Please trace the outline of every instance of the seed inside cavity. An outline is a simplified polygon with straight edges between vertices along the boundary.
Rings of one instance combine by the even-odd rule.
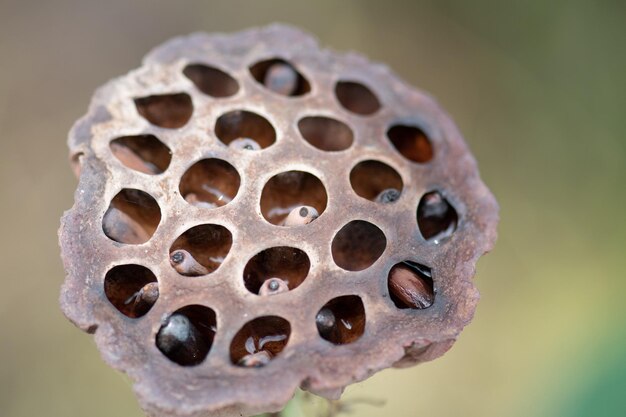
[[[398,200],[400,196],[400,192],[396,189],[394,188],[390,188],[383,191],[376,197],[375,201],[380,203],[387,204],[392,203]]]
[[[179,314],[172,314],[163,324],[157,335],[157,347],[165,354],[176,362],[191,363],[197,363],[203,359],[203,351],[208,350],[205,342],[198,330],[185,315]]]
[[[285,63],[279,63],[272,64],[268,69],[264,79],[264,84],[267,88],[276,93],[288,96],[293,94],[297,87],[298,79],[298,75],[291,66]]]
[[[316,324],[318,329],[321,334],[327,338],[330,332],[332,331],[336,324],[336,320],[335,316],[332,311],[328,308],[323,308],[316,314]]]
[[[235,139],[228,144],[228,147],[232,149],[247,150],[260,150],[261,146],[254,140],[250,138],[239,138]]]
[[[301,206],[290,211],[290,212],[284,220],[282,224],[284,226],[296,226],[305,225],[310,223],[319,217],[318,211],[314,207],[310,206]]]
[[[389,273],[388,280],[388,286],[391,298],[395,305],[399,308],[423,309],[431,306],[434,301],[434,294],[432,276],[430,268],[411,261],[406,261],[395,265]]]
[[[188,251],[181,249],[173,251],[170,255],[170,264],[176,271],[182,275],[189,276],[197,276],[209,274],[209,270],[198,262]]]
[[[457,227],[458,217],[457,213],[453,206],[437,191],[432,191],[424,195],[420,201],[417,211],[417,220],[420,231],[423,237],[436,243],[439,243],[453,234]]]
[[[245,324],[237,333],[232,340],[230,348],[231,360],[233,364],[244,367],[249,367],[254,368],[266,365],[278,356],[288,343],[291,329],[288,321],[276,316],[263,316],[255,319]]]
[[[273,295],[283,293],[289,291],[289,287],[287,282],[279,278],[270,278],[264,282],[259,290],[259,295],[264,296]]]

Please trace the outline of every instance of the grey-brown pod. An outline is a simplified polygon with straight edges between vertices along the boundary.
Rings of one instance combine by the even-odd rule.
[[[446,352],[472,318],[479,295],[472,279],[477,259],[495,244],[498,205],[480,178],[477,165],[454,122],[430,96],[399,79],[388,66],[369,62],[364,56],[321,49],[312,37],[292,27],[276,25],[230,35],[197,33],[172,40],[150,52],[139,68],[106,84],[94,95],[89,109],[69,134],[70,159],[81,176],[73,207],[63,216],[59,240],[67,275],[60,300],[64,314],[84,331],[96,332],[95,343],[113,367],[130,375],[145,414],[156,417],[249,416],[280,411],[297,388],[335,400],[347,386],[386,368],[430,361]],[[170,158],[152,158],[150,141],[128,139],[129,149],[162,170],[160,175],[145,175],[152,170],[123,149],[114,149],[129,164],[121,163],[109,143],[130,134],[135,137],[155,134],[171,152]],[[418,280],[395,269],[388,286],[390,266],[413,255],[433,269],[433,297],[427,292],[430,281],[417,270]],[[292,289],[277,296],[258,296],[262,283],[272,276],[288,282]],[[159,298],[149,312],[133,307],[151,301],[144,284],[158,280]],[[135,275],[132,268],[106,276],[114,267],[139,264],[154,274]],[[250,138],[264,149],[250,153],[235,140]],[[250,351],[243,346],[249,337],[258,342]],[[206,67],[189,78],[190,66]],[[175,337],[176,329],[186,330],[191,336]],[[408,310],[431,304],[428,311]],[[335,130],[344,124],[352,134]],[[257,369],[237,367],[240,361]],[[181,368],[202,360],[192,369]],[[221,92],[204,89],[209,84]]]

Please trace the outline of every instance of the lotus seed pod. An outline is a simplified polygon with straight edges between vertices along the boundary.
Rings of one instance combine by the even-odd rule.
[[[403,367],[437,358],[448,350],[472,318],[479,295],[472,281],[477,259],[494,246],[498,205],[479,177],[476,163],[453,122],[431,97],[401,81],[389,68],[353,53],[343,54],[319,48],[314,38],[291,27],[276,25],[229,35],[199,33],[166,42],[148,54],[141,67],[97,90],[86,115],[75,124],[69,135],[70,159],[79,179],[74,205],[62,218],[60,241],[66,276],[60,303],[68,319],[92,335],[106,362],[131,376],[142,408],[152,417],[248,416],[282,409],[298,387],[331,399],[338,398],[345,387],[387,367]]]

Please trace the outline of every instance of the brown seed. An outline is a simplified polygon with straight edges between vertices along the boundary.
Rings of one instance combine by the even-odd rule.
[[[430,274],[424,267],[420,268],[420,264],[405,262],[396,265],[390,270],[388,281],[389,290],[392,298],[398,307],[405,308],[421,309],[430,307],[434,300],[434,296]]]
[[[337,331],[336,318],[333,312],[328,308],[323,308],[316,314],[316,325],[320,335],[326,339],[330,339],[333,334]]]
[[[184,314],[173,314],[164,321],[157,335],[156,342],[157,347],[170,359],[182,365],[193,365],[202,361],[206,355],[208,348],[206,341],[202,335],[191,321]]]
[[[263,282],[259,291],[259,295],[263,296],[279,294],[285,292],[289,291],[289,288],[287,282],[279,278],[270,278]]]
[[[198,262],[195,259],[189,252],[183,249],[179,249],[170,253],[170,264],[176,271],[182,275],[189,276],[196,276],[205,275],[209,273],[208,269]]]
[[[293,209],[287,216],[284,220],[282,224],[284,226],[296,226],[305,225],[310,223],[319,217],[319,213],[314,207],[310,206],[300,206]]]
[[[452,234],[456,228],[458,215],[455,210],[449,203],[439,192],[435,191],[427,193],[423,196],[418,206],[417,218],[420,231],[425,239],[432,240],[436,243]]]
[[[264,85],[270,90],[281,95],[290,96],[296,92],[298,81],[298,74],[290,65],[283,63],[275,63],[268,68],[264,80]]]

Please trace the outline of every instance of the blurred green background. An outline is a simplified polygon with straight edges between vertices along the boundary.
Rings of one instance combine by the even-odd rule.
[[[233,31],[277,21],[295,24],[317,35],[322,45],[340,50],[355,50],[392,67],[401,77],[434,95],[454,117],[479,162],[482,177],[501,203],[500,238],[494,251],[480,261],[476,278],[482,297],[473,323],[466,329],[453,349],[440,360],[406,370],[388,370],[347,389],[344,399],[369,398],[385,400],[385,406],[355,405],[354,416],[431,416],[530,417],[626,416],[626,224],[624,220],[626,196],[626,3],[622,1],[394,1],[173,1],[34,1],[0,0],[0,229],[6,235],[0,242],[3,266],[0,272],[0,417],[65,416],[142,416],[127,378],[103,364],[91,337],[74,328],[61,314],[56,300],[63,277],[56,234],[61,213],[71,206],[76,182],[67,164],[66,134],[73,122],[85,112],[94,88],[136,67],[147,50],[173,36],[196,31]]]

